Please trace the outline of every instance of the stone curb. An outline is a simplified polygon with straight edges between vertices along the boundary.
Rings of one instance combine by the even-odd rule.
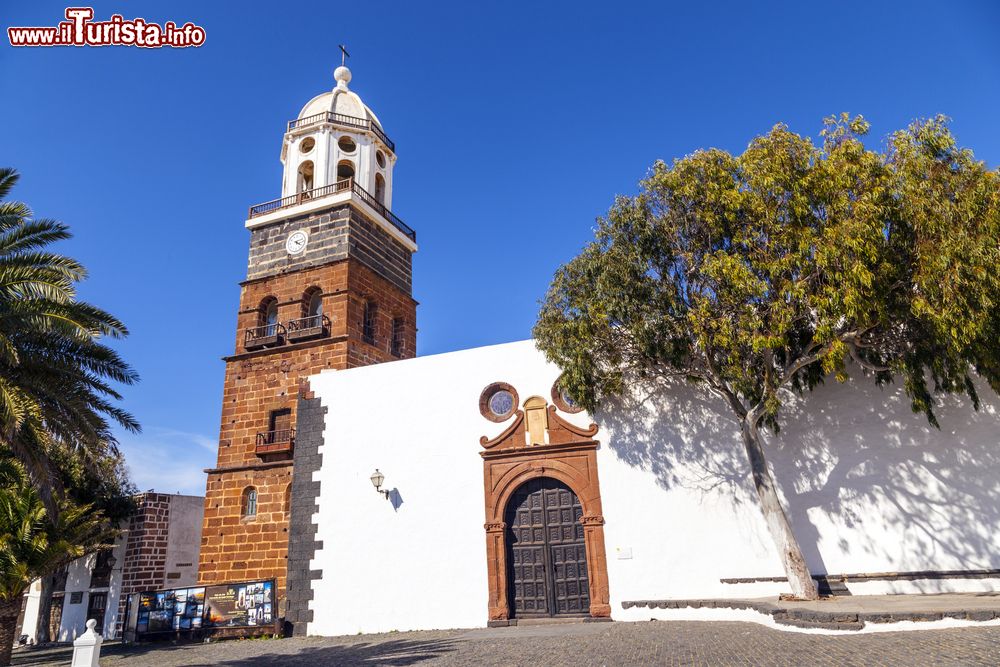
[[[642,600],[621,602],[623,609],[638,608],[661,609],[708,608],[741,610],[750,609],[769,615],[778,623],[803,628],[816,628],[836,630],[860,630],[868,623],[891,623],[903,621],[918,622],[929,622],[949,618],[979,622],[989,621],[1000,617],[1000,609],[911,612],[853,612],[833,611],[829,612],[811,609],[800,609],[783,606],[779,603],[732,599],[673,599],[669,600]]]

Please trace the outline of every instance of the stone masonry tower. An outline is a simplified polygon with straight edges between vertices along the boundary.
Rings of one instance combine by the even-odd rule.
[[[281,152],[283,168],[282,198],[250,207],[246,225],[251,235],[247,279],[242,284],[234,355],[227,357],[217,467],[208,470],[199,576],[203,584],[275,577],[279,593],[278,617],[283,615],[296,403],[300,379],[327,369],[337,370],[415,356],[416,304],[411,295],[412,255],[417,249],[414,231],[391,212],[393,170],[396,160],[395,147],[375,115],[348,86],[352,73],[344,65],[335,69],[336,88],[313,98],[287,126]]]

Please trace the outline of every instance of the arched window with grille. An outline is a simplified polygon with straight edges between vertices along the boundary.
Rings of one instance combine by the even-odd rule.
[[[242,495],[242,503],[241,514],[243,518],[251,518],[256,516],[257,512],[257,490],[253,486],[245,488]]]
[[[278,322],[278,303],[276,298],[272,297],[268,297],[262,301],[259,308],[260,316],[260,326],[265,327],[261,334],[264,336],[275,336]]]
[[[323,291],[317,286],[312,286],[303,292],[300,303],[300,316],[287,322],[287,332],[288,340],[295,342],[302,341],[328,334],[329,319],[323,315]]]
[[[312,318],[320,318],[323,314],[323,294],[321,289],[317,287],[312,287],[305,292],[303,298],[303,317]]]

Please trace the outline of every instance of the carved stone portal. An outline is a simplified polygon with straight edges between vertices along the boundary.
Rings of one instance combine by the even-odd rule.
[[[524,410],[518,410],[511,425],[496,438],[481,437],[480,444],[486,450],[480,453],[484,460],[485,522],[489,587],[489,621],[506,621],[511,618],[508,588],[507,540],[509,532],[504,521],[506,507],[513,493],[524,483],[537,477],[549,477],[560,481],[570,488],[579,498],[583,511],[582,523],[586,548],[591,617],[610,617],[609,592],[601,500],[596,459],[597,441],[593,439],[598,430],[596,424],[584,429],[571,424],[560,417],[554,406],[549,406],[540,397],[531,397],[524,402]]]

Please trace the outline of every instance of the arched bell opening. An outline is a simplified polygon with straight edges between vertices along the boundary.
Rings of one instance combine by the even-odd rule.
[[[297,192],[300,193],[308,192],[314,188],[314,163],[310,160],[306,160],[299,166],[297,182]]]

